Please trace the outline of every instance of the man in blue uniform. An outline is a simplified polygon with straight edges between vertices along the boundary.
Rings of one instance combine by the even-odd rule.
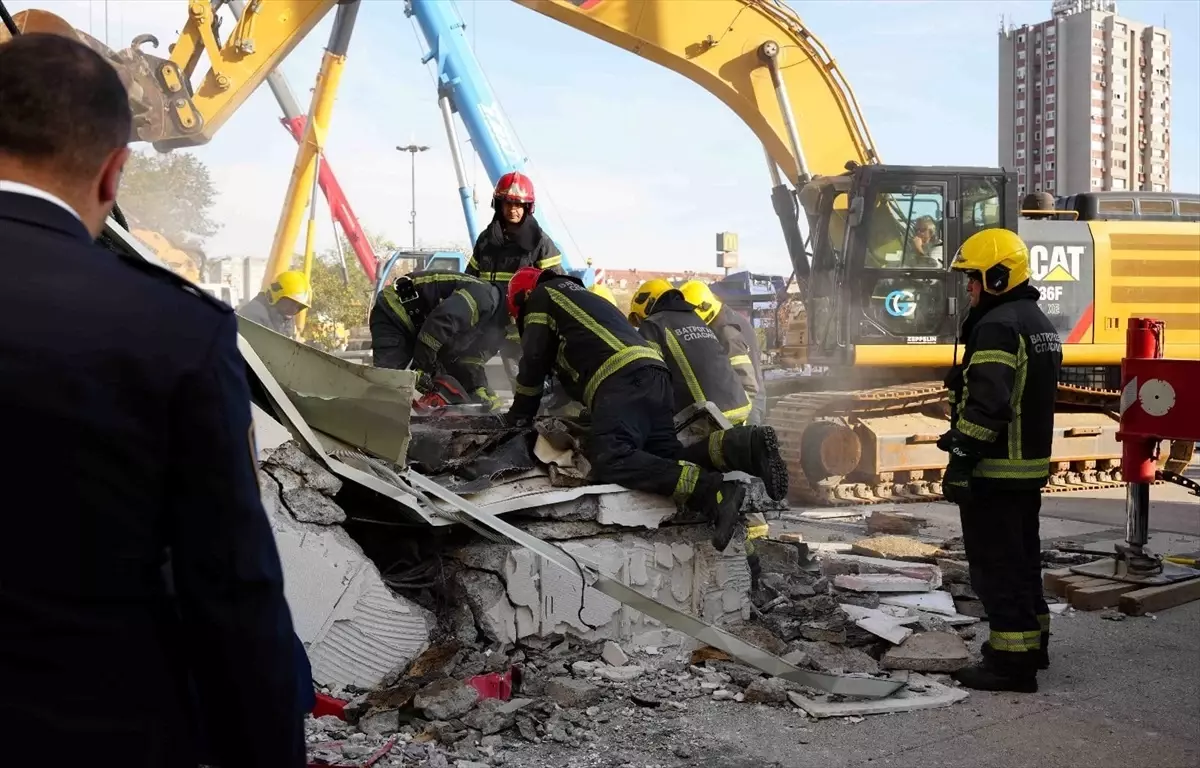
[[[106,754],[138,768],[193,768],[202,761],[226,768],[299,768],[305,761],[294,630],[284,597],[280,563],[258,490],[247,381],[237,347],[234,312],[168,272],[94,245],[116,196],[133,124],[126,93],[114,69],[88,47],[60,36],[28,34],[0,46],[0,305],[5,307],[5,329],[0,338],[0,390],[6,438],[0,449],[0,477],[10,500],[0,511],[7,548],[0,564],[0,721],[20,722],[22,735],[5,746],[4,764],[44,762],[47,745],[69,745],[100,765]]]

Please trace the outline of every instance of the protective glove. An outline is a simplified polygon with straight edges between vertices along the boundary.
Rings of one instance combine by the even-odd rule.
[[[413,370],[417,375],[415,386],[416,391],[423,395],[428,394],[434,390],[435,386],[431,375],[425,371]]]
[[[980,460],[979,456],[970,451],[959,434],[952,430],[940,436],[937,444],[938,448],[949,453],[949,462],[943,476],[942,485],[944,498],[953,503],[960,504],[970,502],[970,480],[973,470]]]

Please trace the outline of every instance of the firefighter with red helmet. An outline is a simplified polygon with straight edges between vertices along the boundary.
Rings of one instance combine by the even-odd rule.
[[[542,230],[533,214],[536,200],[533,182],[528,176],[515,171],[503,175],[497,183],[492,197],[493,219],[478,237],[465,272],[494,284],[502,291],[506,291],[509,282],[520,268],[530,266],[562,272],[562,256],[549,236]],[[515,326],[510,326],[500,347],[500,353],[510,384],[515,385],[520,354],[520,340]]]
[[[732,440],[721,440],[726,433],[684,448],[677,438],[673,421],[675,396],[671,374],[662,357],[638,332],[619,308],[586,288],[578,278],[532,267],[519,268],[508,287],[508,309],[520,331],[522,353],[512,407],[505,418],[513,425],[529,424],[538,411],[546,378],[554,372],[568,393],[591,411],[591,433],[583,449],[595,480],[670,497],[696,511],[705,512],[715,527],[712,543],[719,550],[724,550],[738,527],[745,485],[724,479],[724,470],[740,470],[762,478],[768,494],[778,500],[787,493],[787,473],[772,429],[743,428]]]

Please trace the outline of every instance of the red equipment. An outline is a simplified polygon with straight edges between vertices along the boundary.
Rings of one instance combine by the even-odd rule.
[[[1200,484],[1174,472],[1158,469],[1159,443],[1164,440],[1200,441],[1200,398],[1185,395],[1190,385],[1186,382],[1200,380],[1200,361],[1162,358],[1166,328],[1163,322],[1145,318],[1130,318],[1127,331],[1127,352],[1122,364],[1122,393],[1120,405],[1120,424],[1116,438],[1122,442],[1122,475],[1127,485],[1127,547],[1118,548],[1118,560],[1126,560],[1131,573],[1156,573],[1162,570],[1162,561],[1144,550],[1149,536],[1149,486],[1159,480],[1181,484],[1200,496]]]
[[[499,201],[505,201],[527,205],[529,214],[533,212],[535,204],[535,193],[533,183],[530,178],[519,172],[514,171],[503,175],[497,182],[493,196],[493,208],[498,208]]]
[[[318,183],[326,198],[335,219],[338,223],[350,244],[364,272],[371,283],[375,283],[378,260],[365,235],[326,157],[322,156],[318,173]],[[302,140],[306,124],[306,116],[299,116],[295,118],[284,118],[280,120],[298,142]]]
[[[507,296],[507,306],[510,317],[516,318],[525,299],[531,291],[535,288],[543,270],[536,267],[526,266],[519,269],[509,281]]]

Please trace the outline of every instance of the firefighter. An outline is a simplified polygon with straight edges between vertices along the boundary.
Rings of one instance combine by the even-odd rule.
[[[679,287],[685,299],[696,307],[696,312],[717,334],[752,404],[752,408],[748,423],[755,425],[761,424],[765,415],[765,389],[761,368],[761,356],[756,333],[750,319],[722,303],[706,284],[698,280],[689,280]]]
[[[966,343],[961,365],[953,367],[945,382],[950,393],[952,429],[939,439],[938,446],[950,454],[942,485],[945,497],[959,507],[972,584],[983,603],[991,624],[982,664],[963,669],[955,675],[964,686],[981,690],[1037,692],[1037,670],[1048,668],[1049,611],[1042,597],[1039,525],[1041,489],[1048,481],[1057,387],[1062,358],[1060,335],[1038,306],[1039,291],[1030,284],[1029,249],[1014,231],[992,228],[977,233],[964,242],[950,267],[966,274],[971,307],[959,338]]]
[[[766,392],[761,370],[761,357],[756,333],[750,319],[721,303],[706,284],[698,280],[689,280],[679,288],[687,301],[696,307],[696,312],[716,334],[752,404],[748,424],[759,425],[765,416]],[[769,525],[762,513],[753,513],[747,516],[747,549],[753,581],[757,582],[759,563],[755,550],[755,541],[769,535]]]
[[[609,289],[606,285],[599,283],[595,283],[588,289],[593,293],[602,297],[614,306],[619,307],[617,300],[611,289]]]
[[[546,377],[554,370],[571,395],[591,409],[591,434],[584,451],[596,479],[670,497],[708,515],[715,527],[712,544],[724,551],[738,525],[745,486],[724,480],[711,456],[715,451],[720,462],[763,478],[769,493],[786,494],[786,469],[779,455],[773,432],[757,429],[723,442],[719,436],[683,449],[674,433],[672,377],[661,356],[647,344],[617,307],[583,287],[578,279],[535,268],[521,268],[511,281],[507,299],[509,312],[521,330],[522,356],[513,405],[506,417],[510,424],[527,425],[537,412]]]
[[[561,272],[562,257],[551,238],[543,232],[534,215],[536,198],[532,180],[521,172],[510,172],[501,177],[495,187],[492,199],[493,219],[477,240],[465,272],[494,284],[503,294],[518,268],[530,266]],[[521,347],[520,338],[515,326],[509,324],[500,347],[500,355],[510,384],[515,386]]]
[[[266,290],[261,292],[238,308],[237,314],[257,324],[288,337],[295,337],[295,327],[294,318],[300,312],[309,308],[311,299],[311,289],[309,280],[303,271],[293,270],[280,273]]]
[[[455,272],[428,270],[403,275],[381,291],[370,313],[370,325],[374,365],[379,368],[404,369],[410,365],[419,377],[415,388],[423,395],[433,390],[433,376],[440,370],[455,378],[471,394],[494,409],[500,405],[499,397],[487,386],[485,364],[498,345],[505,321],[501,292],[495,286],[477,278]]]
[[[747,421],[751,408],[750,401],[714,331],[696,316],[695,306],[687,302],[682,293],[664,279],[653,279],[642,284],[635,293],[631,302],[629,320],[664,360],[671,372],[674,389],[674,414],[694,403],[712,402],[733,425],[741,425]]]

